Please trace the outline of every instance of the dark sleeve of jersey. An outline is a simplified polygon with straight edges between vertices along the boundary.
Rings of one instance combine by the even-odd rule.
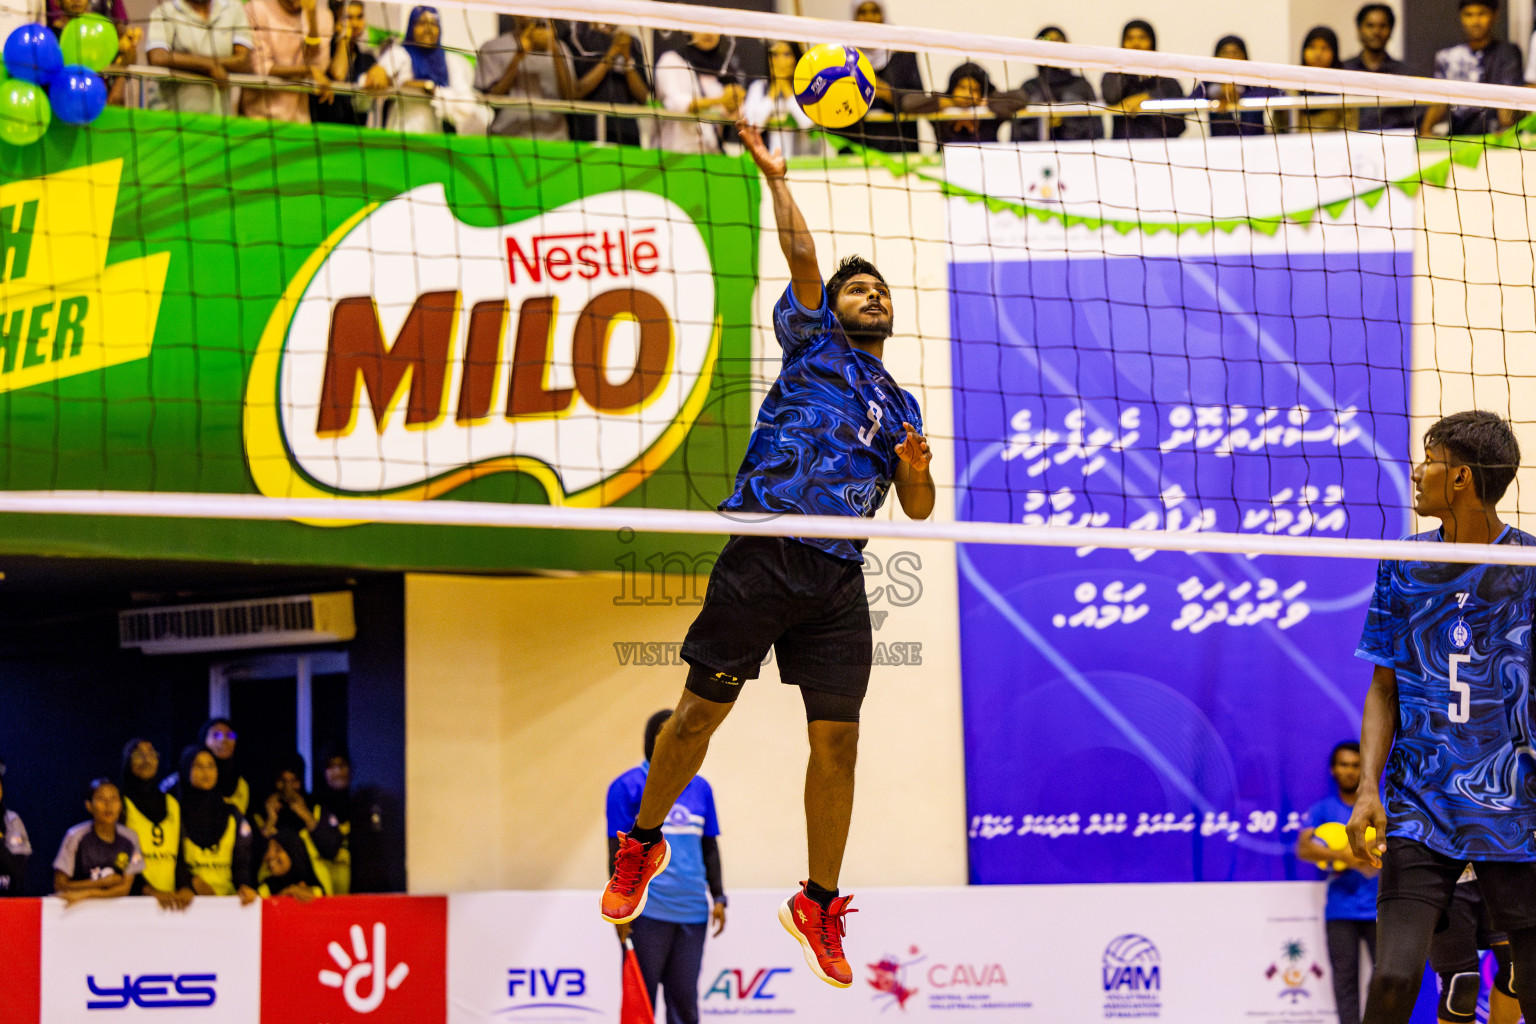
[[[327,860],[334,860],[341,850],[344,843],[344,838],[338,828],[322,820],[317,820],[316,827],[310,832],[310,836],[321,858]]]
[[[243,819],[237,829],[232,858],[232,879],[235,887],[246,886],[255,887],[255,863],[253,855],[253,831]]]
[[[805,308],[795,296],[792,285],[787,287],[775,307],[773,316],[775,336],[782,349],[786,364],[805,351],[817,340],[823,337],[832,329],[835,322],[824,288],[821,294],[820,308],[813,311]]]
[[[1356,653],[1358,657],[1384,667],[1394,668],[1397,662],[1396,623],[1392,599],[1392,575],[1394,563],[1388,560],[1381,560],[1378,566],[1377,580],[1369,606],[1366,623]]]
[[[724,897],[723,882],[718,837],[713,835],[707,835],[702,838],[702,850],[707,884],[712,897],[717,903]]]
[[[1483,81],[1490,84],[1513,85],[1524,85],[1523,55],[1518,44],[1507,43],[1497,49],[1497,53],[1484,74]]]

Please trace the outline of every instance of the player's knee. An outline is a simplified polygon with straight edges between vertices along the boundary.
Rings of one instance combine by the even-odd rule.
[[[810,723],[809,732],[812,752],[820,760],[830,763],[833,767],[841,770],[852,771],[856,764],[859,728],[858,723],[822,721]]]
[[[710,709],[698,702],[685,700],[669,721],[668,725],[677,739],[685,743],[693,743],[710,736],[719,723],[719,717]]]
[[[1477,972],[1444,973],[1440,977],[1440,997],[1438,1011],[1440,1019],[1458,1024],[1470,1024],[1475,1021],[1481,982],[1481,977]]]
[[[1493,981],[1493,985],[1496,990],[1511,998],[1516,998],[1513,974],[1512,956],[1509,944],[1500,944],[1493,947],[1493,951],[1497,966]]]
[[[1417,1000],[1420,977],[1416,971],[1399,969],[1378,963],[1372,975],[1370,985],[1372,996],[1390,1006],[1399,1006],[1405,1003],[1410,1006]]]

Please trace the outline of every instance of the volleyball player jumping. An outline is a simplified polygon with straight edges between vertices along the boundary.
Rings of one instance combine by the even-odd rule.
[[[602,917],[616,924],[633,920],[644,908],[648,884],[669,862],[663,824],[678,797],[703,762],[711,736],[727,716],[745,681],[756,677],[770,647],[775,651],[783,682],[801,688],[811,748],[805,783],[809,877],[779,909],[779,920],[801,945],[808,964],[819,978],[841,988],[852,984],[852,973],[841,946],[852,897],[837,893],[851,814],[859,715],[871,671],[872,633],[862,571],[861,540],[732,536],[713,568],[703,606],[680,652],[691,668],[677,709],[658,736],[636,822],[620,839],[614,870],[602,898]],[[741,139],[765,177],[792,282],[774,308],[775,335],[783,350],[783,368],[761,408],[733,493],[719,508],[728,512],[873,516],[893,483],[905,514],[923,520],[934,510],[935,494],[917,400],[898,386],[880,360],[893,323],[890,290],[875,266],[856,256],[847,257],[823,287],[811,232],[787,188],[784,157],[768,151],[756,127],[738,123]]]

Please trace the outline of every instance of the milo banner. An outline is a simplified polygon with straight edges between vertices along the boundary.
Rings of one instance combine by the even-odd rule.
[[[748,362],[759,214],[757,178],[732,159],[508,139],[433,137],[111,110],[87,131],[58,127],[41,145],[0,155],[0,489],[226,493],[290,497],[435,499],[592,506],[709,508],[726,495],[749,430]],[[322,523],[9,517],[0,530],[7,551],[259,560],[404,568],[612,568],[614,535]],[[669,538],[668,550],[712,543]]]

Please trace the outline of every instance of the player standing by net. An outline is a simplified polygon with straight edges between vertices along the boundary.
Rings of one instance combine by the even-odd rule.
[[[809,877],[779,910],[780,921],[800,944],[815,975],[840,988],[853,982],[841,945],[851,896],[839,896],[838,881],[851,816],[859,714],[872,666],[872,634],[862,572],[862,541],[732,536],[714,566],[702,609],[680,652],[691,668],[682,698],[657,741],[635,825],[620,840],[612,877],[602,897],[602,916],[614,924],[629,921],[643,910],[648,882],[667,867],[668,851],[659,826],[704,759],[711,735],[726,718],[745,680],[756,678],[770,647],[775,651],[783,683],[799,686],[807,714],[810,751],[805,784]],[[761,408],[733,494],[719,508],[730,512],[873,516],[893,483],[903,510],[915,520],[929,517],[936,499],[917,400],[898,386],[880,360],[893,323],[890,290],[875,266],[857,257],[846,258],[823,288],[811,233],[787,186],[785,158],[767,150],[757,129],[742,121],[739,136],[766,179],[792,281],[774,309],[775,334],[783,350],[783,368]]]
[[[1426,561],[1382,561],[1358,655],[1377,664],[1366,699],[1361,736],[1362,778],[1348,829],[1355,855],[1381,865],[1378,908],[1378,952],[1364,1017],[1365,1024],[1401,1024],[1410,1018],[1433,936],[1451,902],[1466,863],[1474,863],[1494,926],[1509,934],[1515,989],[1527,1020],[1536,1020],[1536,765],[1533,761],[1532,628],[1536,615],[1536,568]],[[1416,513],[1441,520],[1441,529],[1412,538],[1417,541],[1536,546],[1536,538],[1503,524],[1494,509],[1519,467],[1520,449],[1509,424],[1490,412],[1462,412],[1443,418],[1425,432],[1425,458],[1413,471]],[[1364,839],[1368,825],[1386,842]],[[1377,790],[1386,769],[1385,805]]]

